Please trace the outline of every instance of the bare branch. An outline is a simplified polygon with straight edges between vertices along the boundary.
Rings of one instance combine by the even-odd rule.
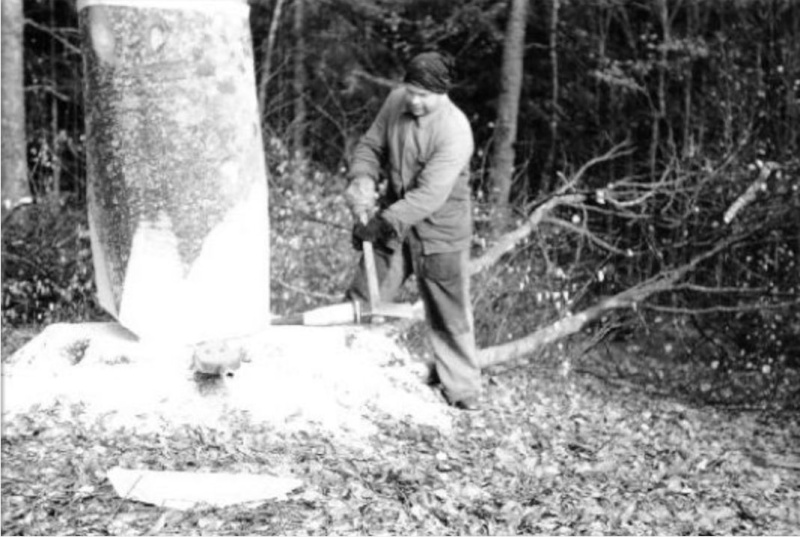
[[[569,185],[577,184],[588,170],[598,164],[631,154],[635,151],[630,146],[630,142],[626,140],[614,146],[604,154],[591,159],[582,165],[580,169],[570,178]]]
[[[745,288],[723,287],[713,287],[703,286],[695,284],[685,283],[686,284],[681,284],[675,287],[676,290],[686,290],[711,294],[746,294],[750,293],[755,294],[763,294],[769,290],[766,288]]]
[[[25,25],[36,29],[45,33],[63,45],[68,51],[81,56],[81,50],[79,46],[77,46],[59,34],[57,29],[51,28],[26,18],[25,21]]]
[[[585,200],[585,195],[580,194],[569,195],[552,197],[537,207],[523,224],[514,230],[501,236],[496,242],[479,257],[470,261],[470,274],[477,274],[495,263],[505,254],[513,250],[515,246],[529,235],[541,222],[543,218],[557,206],[571,204],[576,204]]]
[[[393,89],[399,85],[399,82],[394,80],[370,74],[360,69],[353,69],[352,74],[358,77],[366,80],[373,83],[390,89]]]
[[[585,237],[592,242],[604,249],[617,254],[625,256],[626,252],[617,248],[616,247],[601,239],[595,234],[591,232],[584,226],[578,226],[559,218],[545,216],[542,220],[542,223],[550,224],[564,228],[574,233]]]
[[[761,163],[759,160],[759,173],[757,178],[746,190],[743,194],[738,197],[725,213],[723,219],[726,224],[730,224],[732,220],[736,217],[737,213],[747,205],[754,201],[757,195],[758,191],[766,188],[766,182],[773,170],[778,169],[779,165],[774,162]]]
[[[651,310],[666,313],[695,315],[704,314],[719,313],[723,312],[728,313],[738,313],[752,311],[757,311],[783,309],[800,306],[800,300],[794,300],[794,301],[766,304],[761,303],[736,306],[714,306],[706,308],[685,308],[651,305],[643,305],[642,307]]]

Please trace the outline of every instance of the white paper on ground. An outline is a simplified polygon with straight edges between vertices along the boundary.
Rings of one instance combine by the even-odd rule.
[[[224,507],[237,504],[271,500],[283,500],[289,492],[300,487],[302,483],[299,479],[260,474],[191,472],[168,471],[133,470],[114,467],[107,474],[116,493],[123,498],[175,509],[189,509],[202,504],[215,507]]]

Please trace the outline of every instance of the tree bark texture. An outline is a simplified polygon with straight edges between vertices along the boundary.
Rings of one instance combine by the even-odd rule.
[[[2,13],[2,168],[2,210],[3,216],[30,195],[27,177],[25,111],[24,101],[23,50],[23,12],[21,0],[8,0],[3,2]]]
[[[528,0],[512,0],[504,43],[501,77],[501,86],[497,109],[497,120],[493,143],[490,173],[491,199],[495,207],[502,211],[508,205],[515,162],[515,151],[514,146],[516,142],[519,101],[522,86],[523,76],[524,43]]]
[[[263,329],[269,322],[269,251],[267,182],[256,93],[247,4],[243,1],[192,2],[184,0],[153,2],[86,0],[79,3],[84,58],[87,143],[87,200],[98,297],[102,306],[139,337],[190,343],[234,337]]]

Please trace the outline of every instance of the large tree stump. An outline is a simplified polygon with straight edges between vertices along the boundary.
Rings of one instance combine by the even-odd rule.
[[[228,338],[263,330],[269,323],[269,248],[267,183],[257,102],[247,2],[237,0],[148,2],[116,0],[79,0],[80,23],[84,48],[88,181],[88,213],[99,303],[139,338],[187,343]]]

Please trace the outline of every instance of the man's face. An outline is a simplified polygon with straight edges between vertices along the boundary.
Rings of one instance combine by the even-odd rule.
[[[444,97],[445,94],[439,94],[411,84],[407,84],[405,88],[406,90],[406,102],[408,111],[414,116],[419,117],[426,115],[435,109]]]

